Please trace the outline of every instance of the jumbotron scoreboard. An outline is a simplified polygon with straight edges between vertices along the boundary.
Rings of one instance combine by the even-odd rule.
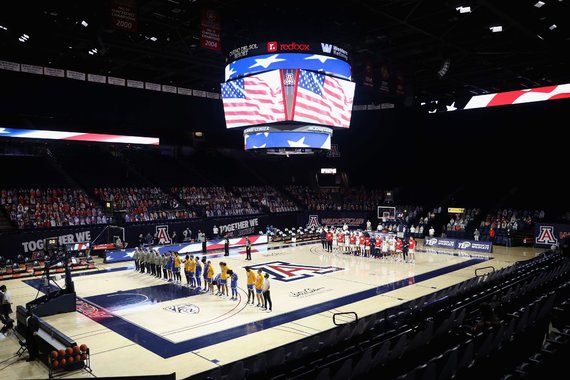
[[[225,69],[225,82],[221,84],[221,88],[225,118],[227,128],[244,128],[244,149],[249,150],[262,150],[268,153],[279,154],[307,154],[322,150],[330,150],[333,129],[349,129],[355,89],[355,84],[351,79],[351,68],[348,62],[348,52],[334,44],[326,43],[271,42],[250,44],[233,50],[228,54],[228,63]]]

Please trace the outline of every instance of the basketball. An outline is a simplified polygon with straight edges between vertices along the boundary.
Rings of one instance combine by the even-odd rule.
[[[52,368],[56,368],[59,367],[60,364],[58,360],[53,360],[51,363]]]
[[[56,359],[58,356],[58,351],[54,350],[55,351],[51,351],[50,355],[52,359]]]
[[[70,356],[66,358],[66,362],[68,365],[73,363],[74,361],[74,356]]]
[[[67,347],[65,351],[66,355],[70,355],[73,354],[73,349],[71,347]]]
[[[76,345],[77,346],[74,346],[72,347],[73,351],[73,353],[79,353],[80,351],[80,347]]]
[[[59,364],[62,366],[65,366],[66,364],[66,359],[64,358],[62,359],[61,360]]]
[[[87,358],[87,354],[83,353],[81,356],[81,360],[86,360]]]
[[[60,349],[58,352],[58,355],[61,357],[65,356],[65,351],[64,349]]]
[[[76,363],[77,362],[78,362],[82,360],[81,357],[81,355],[75,355],[74,359]]]
[[[81,344],[80,349],[80,351],[86,351],[88,347],[87,346],[86,344]]]

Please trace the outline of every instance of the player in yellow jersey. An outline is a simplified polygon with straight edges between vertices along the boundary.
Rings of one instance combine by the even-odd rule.
[[[214,273],[214,269],[212,264],[211,261],[208,261],[207,264],[207,276],[208,288],[211,294],[213,295],[214,293],[213,283]]]
[[[253,305],[255,300],[254,286],[256,281],[256,276],[254,272],[248,267],[245,267],[247,278],[247,282],[248,300],[246,304],[249,304],[251,298],[251,305]]]
[[[263,283],[264,279],[262,270],[260,269],[259,269],[256,277],[255,284],[257,302],[258,302],[256,306],[258,307],[262,307],[263,305],[263,300],[262,293]]]
[[[177,281],[181,283],[181,273],[180,275],[181,260],[179,256],[178,252],[174,252],[175,255],[174,260],[174,266],[173,271],[174,275],[174,279],[175,283]]]
[[[221,276],[220,274],[221,295],[226,297],[229,296],[227,281],[229,276],[228,273],[228,269],[227,263],[223,262],[220,262]]]

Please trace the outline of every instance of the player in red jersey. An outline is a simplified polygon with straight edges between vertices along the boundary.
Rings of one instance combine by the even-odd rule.
[[[369,241],[371,240],[369,236],[368,236],[366,237],[365,238],[365,255],[366,257],[370,257],[371,242]]]
[[[343,232],[339,232],[337,235],[338,247],[339,251],[342,252],[343,252],[344,248],[344,234]]]
[[[332,230],[329,229],[327,233],[326,234],[327,250],[328,252],[332,252],[332,245],[333,235]]]
[[[409,262],[415,263],[415,250],[417,243],[417,241],[412,237],[414,236],[410,236],[408,243],[408,250],[409,258]]]
[[[351,234],[349,239],[350,243],[350,252],[353,254],[355,254],[356,250],[356,236],[354,232],[352,233]]]
[[[401,259],[403,262],[403,240],[402,242],[401,238],[397,238],[395,245],[396,256],[396,260],[400,261]]]
[[[378,235],[375,239],[375,252],[374,257],[377,259],[381,257],[381,251],[382,239],[380,235]]]

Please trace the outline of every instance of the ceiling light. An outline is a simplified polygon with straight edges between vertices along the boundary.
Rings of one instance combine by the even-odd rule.
[[[537,8],[540,8],[545,5],[545,3],[541,1],[539,1],[533,5]]]
[[[556,24],[552,24],[549,28],[551,31],[557,28],[557,25]]]
[[[89,53],[89,55],[94,55],[95,53],[91,50],[87,53]]]
[[[538,38],[542,40],[544,40],[544,38],[542,36],[538,35],[537,36]]]
[[[21,37],[19,39],[20,42],[25,42],[26,40]]]
[[[498,25],[500,26],[494,26],[490,27],[490,30],[494,33],[501,32],[503,31],[502,26]]]
[[[467,6],[460,6],[455,9],[458,11],[462,14],[465,13],[471,13],[471,7]]]
[[[0,29],[5,30],[7,30],[7,27],[0,25]]]
[[[154,42],[158,41],[157,40],[157,38],[153,36],[149,38],[151,39],[150,40]]]
[[[22,35],[22,36],[25,40],[29,39],[29,35],[25,34]]]
[[[84,19],[83,21],[82,19],[81,24],[83,27],[87,27],[88,25],[88,24]]]

